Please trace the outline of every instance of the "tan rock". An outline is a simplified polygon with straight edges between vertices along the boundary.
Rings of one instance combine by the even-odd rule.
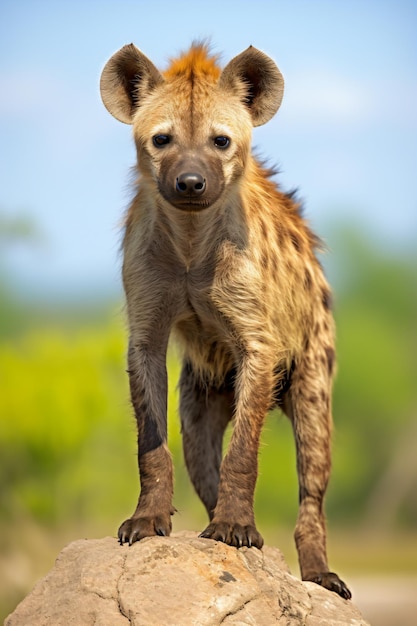
[[[147,538],[131,546],[120,546],[114,538],[76,541],[67,546],[58,556],[55,566],[5,621],[5,626],[190,626],[238,625],[333,626],[367,624],[354,604],[345,600],[313,583],[305,583],[291,575],[279,549],[265,546],[261,552],[255,548],[236,549],[219,542],[199,538],[193,533],[178,533],[168,538],[158,537]]]

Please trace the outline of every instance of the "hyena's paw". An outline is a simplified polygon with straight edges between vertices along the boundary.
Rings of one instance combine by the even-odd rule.
[[[153,517],[143,517],[131,518],[123,522],[118,531],[118,538],[121,545],[125,543],[131,545],[135,542],[149,536],[153,536],[157,535],[162,536],[169,536],[171,532],[171,522],[170,517],[157,516]]]
[[[310,582],[314,582],[322,586],[327,589],[336,593],[346,600],[350,600],[352,596],[350,591],[344,582],[339,578],[337,574],[330,572],[325,572],[309,579]]]
[[[217,522],[213,521],[209,525],[200,535],[200,537],[212,539],[216,541],[221,541],[229,545],[239,548],[243,546],[262,548],[264,540],[254,525],[241,525],[237,523]]]

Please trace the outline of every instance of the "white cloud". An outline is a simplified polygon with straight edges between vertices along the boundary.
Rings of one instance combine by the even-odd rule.
[[[287,122],[296,121],[297,125],[304,124],[316,124],[329,123],[352,124],[365,123],[370,119],[373,109],[373,95],[370,89],[349,78],[316,71],[291,76],[290,80],[287,81],[282,114]]]
[[[53,106],[53,96],[56,96],[57,91],[54,87],[54,81],[42,74],[34,75],[33,73],[21,74],[15,72],[7,74],[0,75],[1,94],[0,101],[0,115],[9,117],[31,116],[33,112],[38,113]]]
[[[280,115],[285,126],[305,131],[306,127],[313,131],[318,130],[320,126],[342,126],[345,130],[350,127],[354,128],[375,126],[383,124],[392,125],[397,129],[401,128],[415,131],[417,124],[417,87],[415,81],[406,80],[397,76],[382,75],[366,79],[356,79],[350,76],[335,74],[317,69],[291,75],[287,81],[282,108]]]
[[[107,123],[108,116],[101,103],[97,78],[92,76],[91,89],[64,77],[33,71],[27,73],[17,72],[0,74],[0,110],[1,126],[5,127],[9,124],[18,125],[20,129],[24,129],[27,146],[37,143],[40,149],[41,145],[53,151],[60,147],[61,158],[73,157],[74,153],[82,153],[95,143],[95,141],[108,132],[109,127]]]

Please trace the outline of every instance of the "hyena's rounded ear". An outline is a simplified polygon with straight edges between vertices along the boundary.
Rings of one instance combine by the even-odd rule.
[[[118,120],[127,124],[132,124],[134,112],[140,104],[141,98],[148,93],[157,85],[163,82],[162,75],[149,59],[132,44],[124,46],[109,59],[102,72],[100,82],[100,91],[103,102],[108,111]]]
[[[232,59],[224,69],[219,80],[221,86],[242,94],[242,98],[251,113],[253,126],[260,126],[270,120],[277,111],[281,103],[284,89],[284,78],[273,60],[265,54],[252,46],[243,52]]]

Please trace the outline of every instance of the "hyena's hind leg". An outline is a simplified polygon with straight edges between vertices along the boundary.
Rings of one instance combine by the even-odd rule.
[[[234,395],[230,374],[225,383],[219,388],[204,382],[194,371],[190,363],[186,361],[183,365],[179,386],[180,390],[180,411],[184,457],[189,476],[196,491],[203,503],[211,521],[217,501],[220,467],[222,459],[222,446],[224,432],[228,423],[232,419]]]
[[[331,432],[332,426],[331,403],[331,373],[335,353],[331,347],[324,347],[315,352],[308,350],[292,373],[290,390],[285,395],[283,408],[292,421],[296,445],[298,478],[299,484],[299,511],[295,532],[295,537],[302,579],[315,582],[347,599],[351,598],[351,593],[343,581],[336,574],[329,571],[327,560],[326,539],[326,526],[323,508],[323,501],[329,478],[331,462]]]

